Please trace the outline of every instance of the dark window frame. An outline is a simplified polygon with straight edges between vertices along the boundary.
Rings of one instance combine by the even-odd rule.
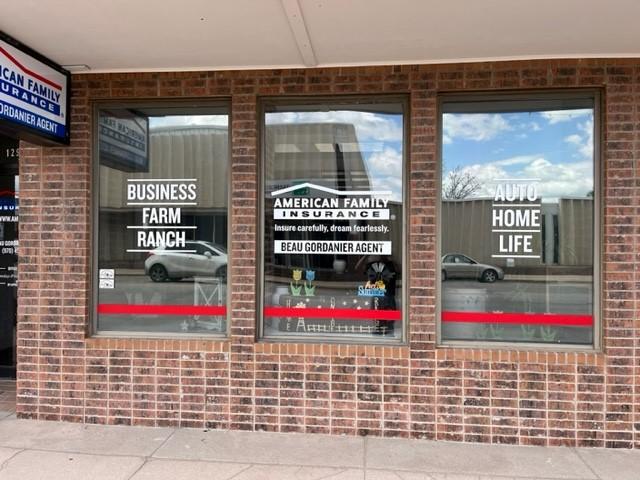
[[[566,352],[581,352],[598,353],[602,351],[603,339],[603,308],[602,295],[603,291],[602,264],[604,241],[603,226],[604,222],[603,169],[602,147],[604,140],[603,119],[604,111],[603,107],[604,95],[601,88],[573,88],[571,89],[551,89],[461,92],[442,92],[437,96],[436,117],[436,159],[437,165],[436,172],[437,184],[436,201],[437,229],[435,246],[436,250],[436,268],[435,273],[436,293],[435,298],[436,344],[437,348],[453,348],[495,350],[524,350]],[[442,163],[443,113],[498,113],[523,111],[522,105],[533,105],[539,102],[538,111],[566,108],[582,101],[593,102],[594,137],[593,155],[594,206],[593,213],[593,340],[592,345],[552,344],[508,341],[500,342],[480,340],[444,340],[442,336],[442,245]],[[512,110],[501,108],[490,109],[486,107],[497,103],[511,106]]]
[[[100,186],[99,119],[100,111],[104,109],[150,109],[162,111],[164,109],[205,109],[209,108],[213,111],[219,110],[228,116],[227,153],[227,179],[229,187],[227,193],[227,246],[231,245],[231,230],[232,220],[231,209],[232,193],[231,188],[232,168],[232,100],[228,97],[202,98],[175,99],[165,98],[156,99],[106,100],[92,101],[90,105],[91,115],[91,155],[90,170],[92,194],[91,199],[91,210],[90,250],[92,257],[90,268],[90,317],[86,335],[90,338],[156,339],[188,340],[193,339],[209,341],[227,340],[230,336],[231,326],[231,274],[227,275],[226,315],[225,319],[226,331],[219,333],[191,333],[99,330],[98,326],[99,260],[99,235]],[[233,261],[231,249],[227,248],[227,261],[230,266]]]
[[[258,98],[258,133],[257,137],[259,152],[257,173],[258,177],[258,234],[256,276],[256,341],[262,343],[332,344],[390,346],[408,346],[409,318],[409,232],[408,228],[409,212],[410,132],[411,118],[410,97],[409,93],[393,94],[377,93],[371,94],[264,96]],[[402,181],[403,190],[402,241],[402,320],[401,339],[392,339],[358,338],[354,336],[346,336],[342,338],[323,335],[295,336],[272,335],[267,337],[264,333],[264,282],[265,260],[264,256],[265,210],[264,199],[266,170],[265,166],[266,158],[266,114],[274,112],[279,107],[309,107],[312,112],[322,111],[325,104],[335,105],[356,106],[360,104],[376,103],[397,103],[402,105],[403,122]]]

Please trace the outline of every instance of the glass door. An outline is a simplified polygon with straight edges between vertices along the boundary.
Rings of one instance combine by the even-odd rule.
[[[16,140],[2,138],[0,142],[0,376],[15,376],[16,355],[17,284],[18,236],[18,214],[19,178],[17,174],[18,144]]]

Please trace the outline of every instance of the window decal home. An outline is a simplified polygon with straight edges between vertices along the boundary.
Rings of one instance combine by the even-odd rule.
[[[531,99],[507,96],[488,99],[442,101],[441,259],[441,341],[466,341],[593,345],[596,306],[594,257],[596,245],[595,218],[597,214],[594,145],[595,100],[593,96],[545,97]]]

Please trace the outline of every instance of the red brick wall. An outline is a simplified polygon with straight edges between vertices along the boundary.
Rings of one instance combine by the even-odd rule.
[[[73,76],[71,147],[41,149],[26,145],[20,160],[21,190],[19,297],[18,413],[20,417],[94,423],[179,426],[410,437],[462,441],[547,445],[640,447],[640,335],[638,273],[640,222],[639,174],[636,159],[640,145],[640,60],[573,60],[446,65],[191,73],[159,73]],[[603,353],[549,353],[503,350],[475,350],[436,348],[435,339],[436,141],[436,96],[441,91],[581,86],[604,87],[604,160]],[[255,342],[256,315],[257,169],[257,97],[261,95],[409,92],[411,103],[409,201],[409,347],[267,344]],[[97,339],[87,337],[90,307],[91,101],[102,99],[193,97],[223,96],[232,98],[232,124],[231,337],[224,341]]]

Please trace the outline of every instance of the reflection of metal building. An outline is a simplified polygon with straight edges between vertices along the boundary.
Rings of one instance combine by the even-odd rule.
[[[354,125],[339,123],[294,123],[290,124],[267,124],[266,129],[265,155],[267,172],[271,178],[275,178],[288,186],[294,183],[286,181],[307,181],[339,190],[369,190],[371,186],[368,172],[362,156]],[[277,190],[280,186],[267,185],[266,191]]]
[[[593,199],[589,198],[581,199],[560,199],[558,206],[557,222],[559,262],[560,265],[591,265],[593,262]]]
[[[344,191],[373,189],[371,178],[362,154],[368,146],[358,141],[355,125],[347,123],[293,123],[289,124],[266,124],[265,159],[266,177],[276,179],[265,183],[265,218],[272,218],[272,201],[269,192],[301,183],[308,182],[322,186]],[[398,219],[396,229],[391,228],[390,234],[364,233],[353,234],[334,233],[333,240],[392,240],[393,261],[400,267],[402,260],[402,214],[402,204],[389,201],[390,215]],[[275,262],[282,268],[300,267],[330,270],[333,266],[334,255],[278,255]],[[301,234],[286,233],[277,235],[280,239],[327,239],[326,235],[310,233]],[[273,242],[275,233],[266,229],[265,234],[265,259],[272,256]],[[353,271],[358,260],[357,256],[338,256],[347,262],[347,271]],[[301,196],[308,195],[318,196],[331,195],[321,192],[300,192]],[[326,224],[342,222],[331,221]],[[341,223],[349,224],[348,220]]]
[[[204,126],[166,127],[150,130],[149,171],[144,173],[133,173],[102,165],[100,175],[100,251],[101,261],[114,266],[136,268],[144,258],[144,254],[126,253],[126,249],[135,246],[135,232],[125,227],[140,224],[141,212],[139,207],[127,207],[126,193],[127,179],[138,178],[197,178],[198,190],[198,209],[183,208],[183,224],[196,225],[197,239],[226,244],[227,224],[226,206],[228,187],[227,175],[228,131],[226,127]],[[370,178],[353,125],[336,123],[267,125],[266,133],[270,140],[264,143],[274,148],[266,154],[269,176],[279,181],[266,184],[266,190],[270,191],[306,181],[340,190],[372,190]],[[401,263],[402,229],[392,229],[390,234],[394,247],[394,262]],[[388,239],[390,235],[370,234],[359,234],[358,239],[369,240]],[[401,204],[389,202],[390,213],[401,219]],[[273,232],[267,231],[265,247],[268,251],[273,245]],[[326,264],[313,266],[331,268],[333,256],[326,256],[320,260]],[[300,266],[286,255],[279,258],[286,265]],[[356,239],[345,234],[336,234],[336,239]],[[349,263],[357,262],[357,258],[347,258]],[[270,207],[267,201],[267,216]]]
[[[220,209],[226,206],[227,199],[228,131],[227,127],[202,126],[190,126],[186,127],[166,127],[150,130],[150,152],[149,173],[133,173],[102,166],[100,173],[100,205],[102,209],[117,210],[126,209],[126,189],[127,179],[144,178],[156,178],[160,179],[173,178],[198,178],[198,209]]]
[[[165,179],[197,179],[197,207],[182,207],[183,225],[196,225],[195,238],[226,245],[227,229],[228,161],[228,131],[226,127],[207,126],[160,127],[150,131],[149,148],[150,152],[149,171],[144,173],[131,173],[100,165],[100,250],[101,262],[124,267],[139,267],[144,255],[126,253],[126,249],[135,247],[135,231],[127,229],[127,225],[138,225],[141,220],[141,208],[127,206],[127,179],[136,178]]]
[[[543,203],[541,214],[541,232],[533,234],[533,251],[541,254],[541,259],[516,259],[514,267],[544,267],[553,266],[578,267],[591,266],[593,261],[593,200],[589,198],[560,198],[557,203]],[[442,217],[442,253],[455,252],[467,254],[480,262],[506,266],[506,258],[492,258],[492,254],[497,253],[497,234],[492,232],[492,199],[470,199],[468,200],[443,200],[441,213]]]

